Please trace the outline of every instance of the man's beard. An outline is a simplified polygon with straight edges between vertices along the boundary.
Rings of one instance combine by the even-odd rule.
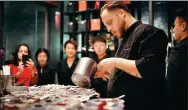
[[[125,24],[122,20],[121,23],[119,19],[118,21],[119,29],[118,28],[120,35],[121,39],[122,37],[123,36],[125,31],[125,26],[124,28]]]

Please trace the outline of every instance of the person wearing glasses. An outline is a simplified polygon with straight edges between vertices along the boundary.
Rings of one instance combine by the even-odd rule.
[[[127,6],[121,1],[115,1],[105,4],[101,9],[100,15],[102,20],[109,33],[110,32],[119,39],[121,40],[120,46],[117,50],[116,56],[111,58],[107,58],[99,62],[97,71],[106,71],[109,73],[109,77],[107,89],[107,97],[113,98],[122,95],[126,95],[124,96],[126,110],[161,110],[165,109],[166,84],[165,75],[166,66],[165,61],[167,50],[166,51],[168,41],[167,36],[164,31],[153,26],[144,24],[140,21],[136,20],[131,14]]]
[[[178,43],[171,49],[168,60],[167,77],[167,84],[169,100],[168,102],[169,104],[169,110],[187,110],[187,75],[188,73],[187,68],[187,64],[188,60],[187,59],[188,41],[188,17],[185,15],[188,13],[184,12],[186,11],[181,9],[177,11],[176,16],[174,23],[173,34],[174,32],[174,40]]]

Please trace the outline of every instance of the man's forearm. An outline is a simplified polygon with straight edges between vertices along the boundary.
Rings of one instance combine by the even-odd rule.
[[[142,78],[142,77],[139,72],[136,66],[135,61],[136,60],[129,60],[121,58],[115,58],[115,64],[116,68],[120,69],[128,73],[129,74],[138,78]]]

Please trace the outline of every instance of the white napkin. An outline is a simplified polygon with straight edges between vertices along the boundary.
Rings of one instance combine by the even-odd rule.
[[[10,66],[7,65],[3,65],[3,75],[10,75]]]

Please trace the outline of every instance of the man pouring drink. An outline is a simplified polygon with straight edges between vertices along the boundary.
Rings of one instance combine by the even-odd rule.
[[[121,40],[119,47],[116,53],[116,56],[111,58],[107,58],[99,62],[97,67],[97,71],[106,71],[109,73],[109,77],[107,89],[107,97],[112,98],[117,97],[124,94],[125,96],[124,98],[125,102],[126,110],[160,110],[164,109],[165,95],[166,88],[165,83],[165,72],[166,68],[165,59],[166,58],[167,36],[164,31],[153,26],[148,25],[144,24],[140,21],[136,20],[131,14],[127,6],[122,3],[124,2],[118,1],[114,1],[104,5],[101,9],[100,15],[102,20],[108,31]],[[99,77],[103,77],[103,74],[97,75],[97,73],[95,74]]]

